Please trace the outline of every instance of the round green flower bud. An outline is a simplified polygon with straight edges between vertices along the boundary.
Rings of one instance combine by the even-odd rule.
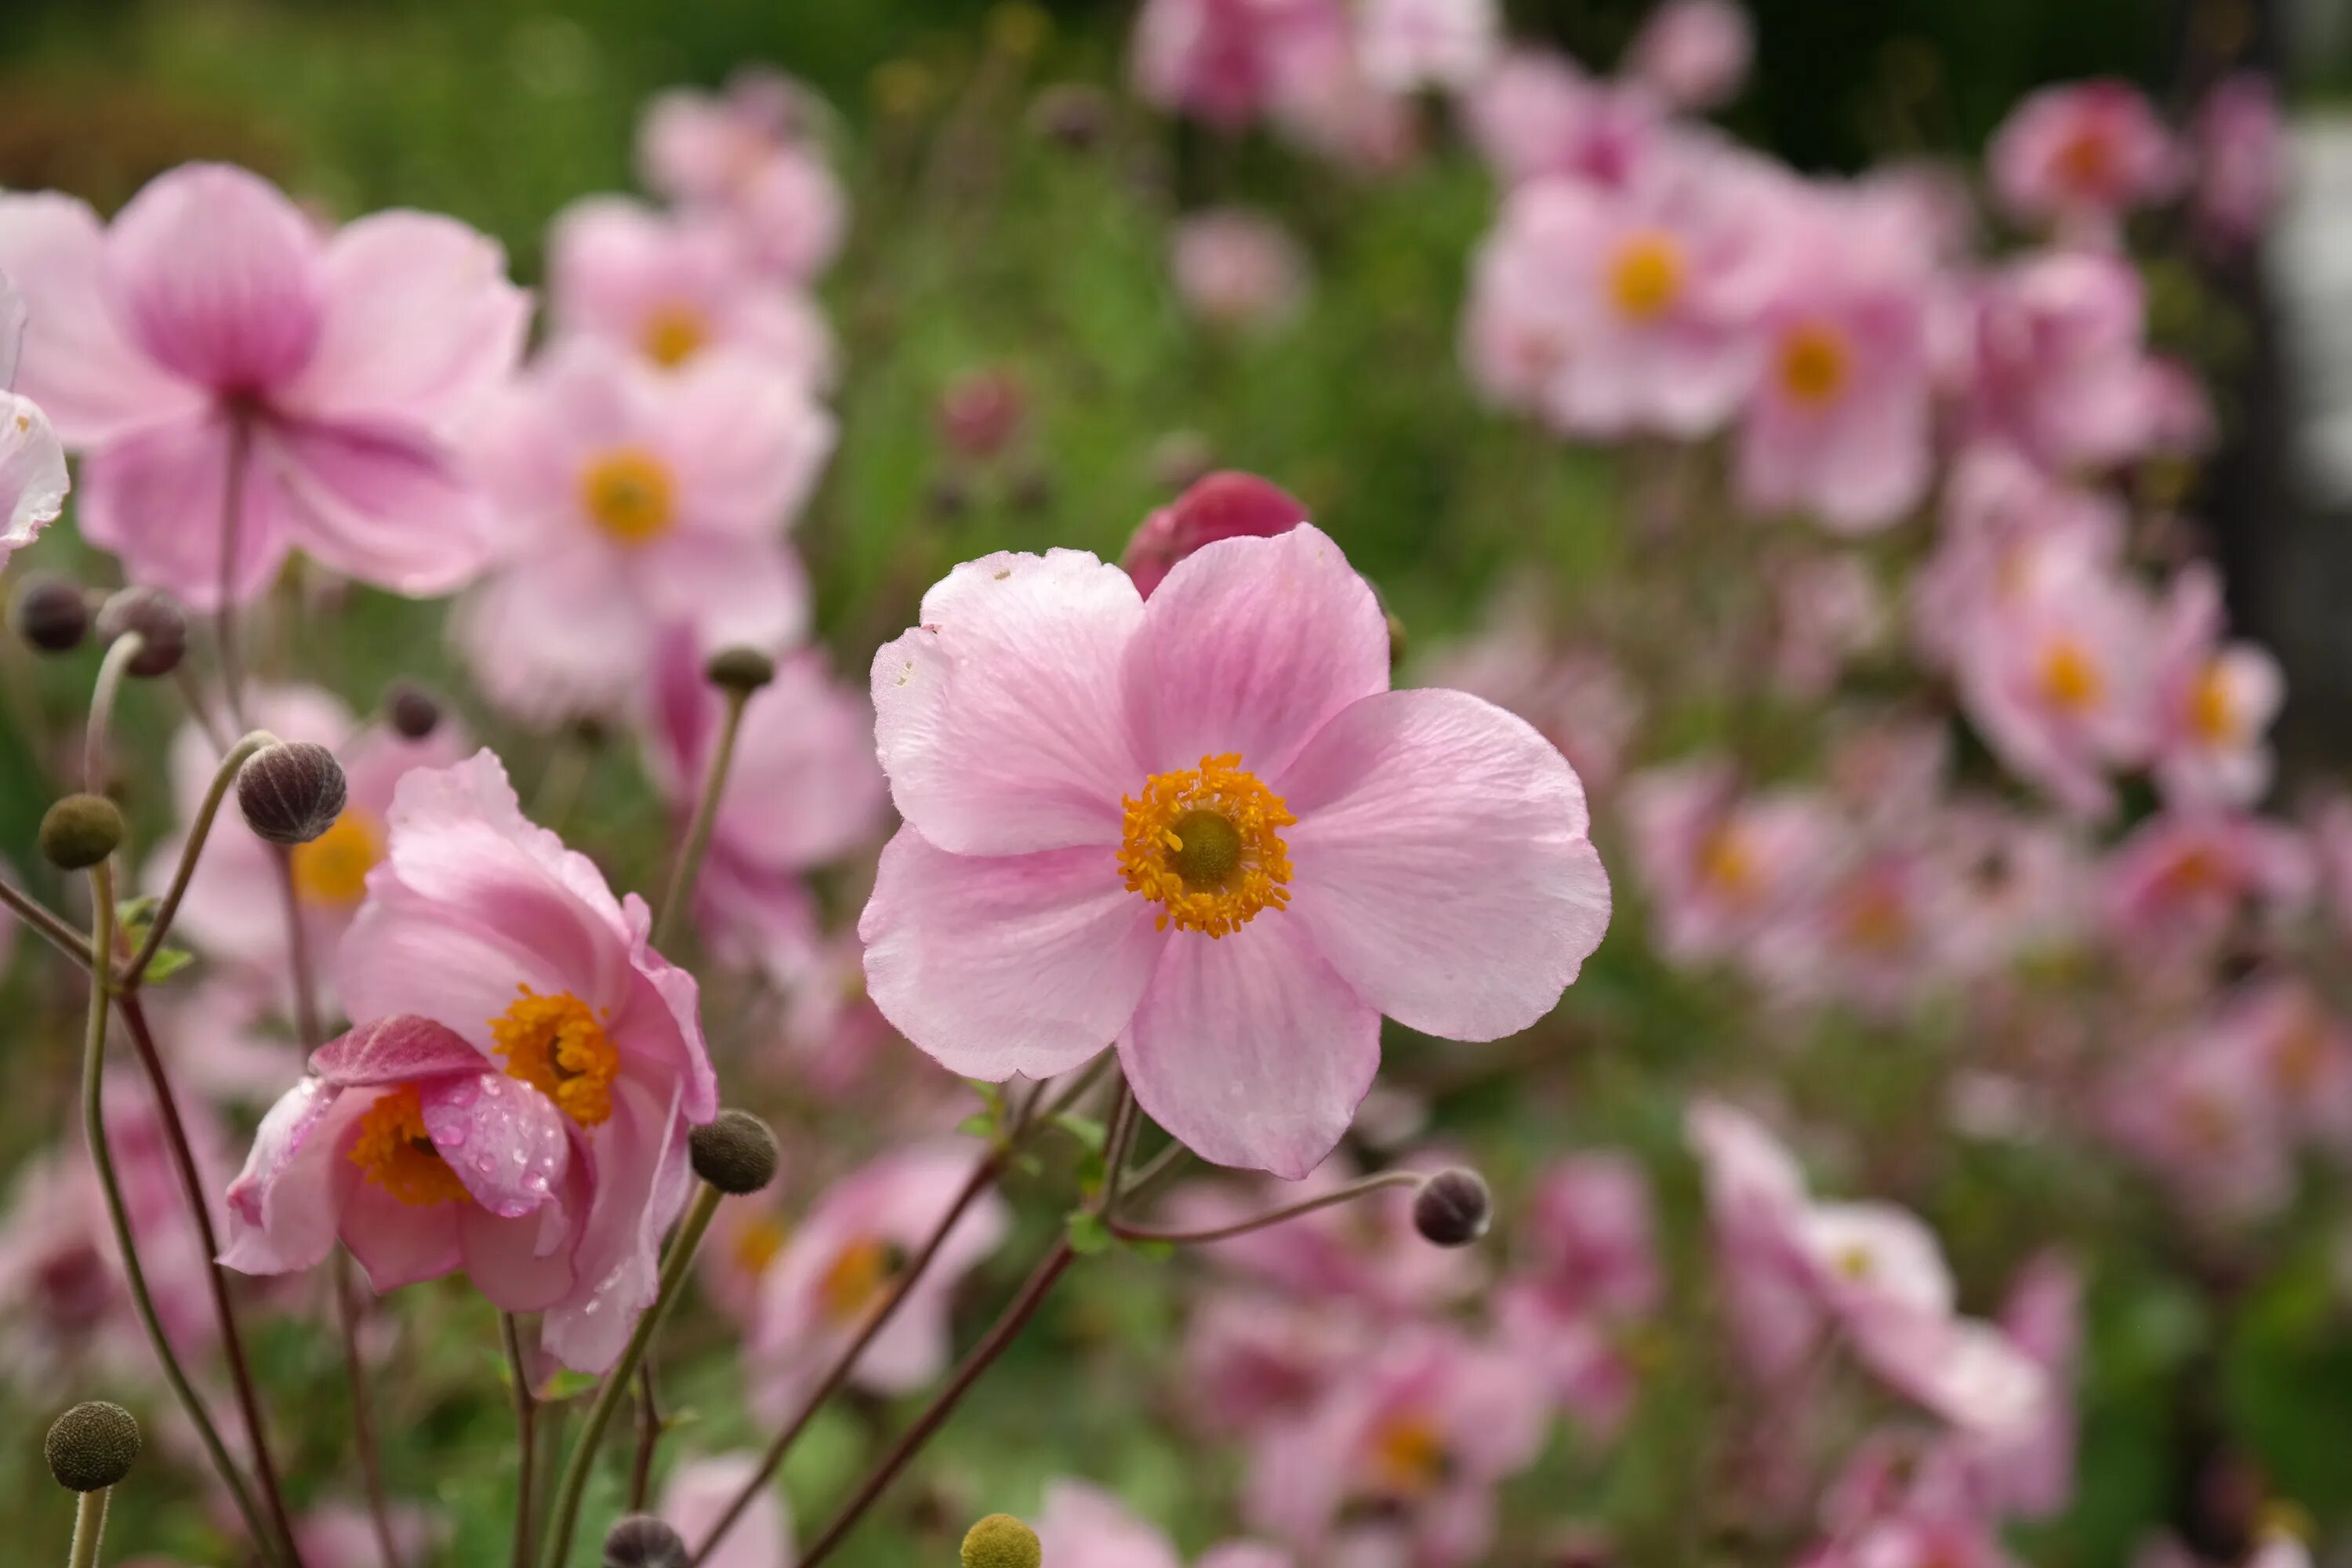
[[[603,1568],[686,1568],[692,1555],[677,1531],[656,1517],[641,1514],[625,1517],[611,1526],[603,1546]]]
[[[1485,1236],[1492,1220],[1492,1197],[1486,1182],[1475,1171],[1451,1167],[1433,1175],[1415,1194],[1412,1216],[1418,1234],[1435,1246],[1452,1247],[1468,1245]]]
[[[775,674],[774,660],[770,655],[753,647],[739,646],[723,649],[710,659],[706,668],[706,676],[710,683],[722,689],[749,694],[771,683]]]
[[[1014,1516],[1001,1512],[986,1516],[972,1525],[961,1544],[961,1568],[1041,1568],[1043,1559],[1042,1545],[1034,1530]]]
[[[45,1442],[45,1456],[51,1473],[59,1485],[77,1492],[91,1492],[112,1487],[126,1477],[142,1450],[142,1441],[139,1424],[127,1409],[111,1403],[93,1401],[76,1405],[58,1417],[49,1427]]]
[[[330,749],[311,742],[282,742],[266,745],[244,763],[235,787],[241,813],[255,833],[268,842],[285,846],[305,845],[320,837],[338,820],[347,805],[348,784],[341,766]]]
[[[695,1173],[720,1193],[742,1196],[763,1189],[775,1178],[781,1152],[774,1133],[761,1119],[740,1110],[723,1110],[712,1123],[692,1129],[689,1138],[690,1163]]]
[[[121,812],[111,800],[92,794],[75,794],[56,801],[44,816],[38,832],[38,844],[45,858],[60,869],[80,871],[101,863],[121,845],[126,833]]]

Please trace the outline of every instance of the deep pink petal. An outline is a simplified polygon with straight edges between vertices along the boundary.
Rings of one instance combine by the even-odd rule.
[[[1043,1079],[1078,1066],[1104,1048],[1127,1026],[1168,938],[1153,929],[1159,907],[1124,889],[1108,847],[1083,847],[1003,857],[962,856],[942,851],[908,825],[886,847],[860,926],[869,992],[885,1016],[914,1043],[959,1074],[999,1081],[1017,1072]]]
[[[258,451],[276,472],[289,504],[297,542],[329,568],[396,593],[423,597],[451,592],[478,574],[491,556],[481,499],[439,447],[415,431],[347,424],[273,422],[258,437]]]
[[[109,442],[131,431],[194,417],[208,401],[201,390],[163,368],[134,341],[117,312],[106,284],[104,228],[88,205],[58,193],[0,196],[0,268],[21,292],[29,309],[16,389],[42,405],[68,445],[79,449]]]
[[[455,1202],[426,1205],[411,1205],[368,1181],[353,1182],[343,1216],[342,1239],[366,1273],[372,1289],[380,1296],[398,1288],[455,1273],[464,1263],[459,1237],[464,1215],[473,1211],[473,1205]]]
[[[957,853],[1003,855],[1082,844],[1115,845],[1121,831],[1121,799],[1139,787],[1147,773],[1133,742],[1120,676],[1129,643],[1143,622],[1143,603],[1126,574],[1083,552],[1055,550],[1044,556],[1002,553],[961,564],[924,596],[920,625],[877,650],[871,670],[877,749],[898,809],[932,844]]]
[[[1153,772],[1192,766],[1202,756],[1239,752],[1242,766],[1265,779],[1278,774],[1316,731],[1351,702],[1388,689],[1390,653],[1386,619],[1369,587],[1327,535],[1305,523],[1276,538],[1231,538],[1211,543],[1177,564],[1148,601],[1142,627],[1129,654],[1124,680],[1148,763]]]
[[[541,1311],[556,1305],[575,1289],[577,1278],[568,1236],[546,1215],[535,1214],[517,1218],[502,1218],[483,1208],[467,1205],[460,1213],[459,1232],[463,1266],[476,1289],[507,1312]]]
[[[230,428],[226,416],[204,414],[115,440],[84,458],[78,520],[89,541],[119,555],[133,581],[165,588],[193,610],[214,610],[220,603],[224,516],[229,495]],[[239,603],[257,596],[272,580],[290,547],[289,510],[273,476],[259,464],[247,463],[239,490],[236,558],[229,574],[230,597]]]
[[[1412,1027],[1454,1039],[1488,1040],[1526,1028],[1551,1008],[1605,933],[1611,910],[1610,884],[1587,834],[1588,817],[1581,784],[1560,752],[1523,720],[1465,692],[1425,689],[1382,693],[1348,708],[1318,733],[1276,786],[1300,822],[1286,835],[1294,872],[1289,918],[1305,923],[1323,954],[1362,998]]]
[[[499,244],[452,218],[410,211],[388,211],[356,220],[329,239],[321,259],[325,319],[315,351],[301,374],[279,399],[281,405],[328,417],[370,416],[443,429],[514,371],[530,318],[530,297],[507,279],[505,253]]]
[[[275,390],[303,370],[320,339],[325,301],[318,241],[301,212],[278,188],[244,169],[197,163],[174,169],[152,180],[120,212],[108,236],[106,276],[138,341],[161,365],[201,386],[225,393],[256,394]]]
[[[1270,910],[1222,940],[1185,931],[1171,939],[1118,1050],[1139,1103],[1155,1121],[1194,1152],[1216,1163],[1261,1169],[1289,1180],[1305,1176],[1337,1145],[1372,1081],[1380,1061],[1380,1017],[1318,954],[1307,928],[1285,911]]]
[[[483,1055],[459,1035],[432,1020],[413,1015],[396,1015],[375,1018],[320,1048],[312,1057],[311,1068],[325,1083],[340,1088],[388,1085],[439,1076],[478,1074],[485,1064]]]
[[[536,1089],[497,1071],[478,1071],[468,1076],[445,1078],[419,1086],[423,1120],[435,1147],[483,1210],[509,1220],[532,1213],[549,1203],[567,1173],[571,1153],[567,1120],[557,1107]]]

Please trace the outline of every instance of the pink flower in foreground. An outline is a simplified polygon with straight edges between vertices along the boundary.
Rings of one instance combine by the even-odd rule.
[[[105,227],[84,204],[56,193],[0,197],[0,265],[24,291],[31,310],[21,369],[22,389],[44,406],[68,447],[83,453],[79,523],[90,541],[120,555],[132,579],[167,588],[196,609],[255,597],[296,547],[337,572],[404,594],[444,594],[472,577],[487,556],[478,497],[461,475],[448,441],[484,393],[511,374],[528,321],[528,299],[507,280],[496,243],[453,220],[409,211],[382,212],[324,237],[275,186],[239,168],[194,163],[158,176]],[[234,497],[236,551],[224,582],[224,510]]]
[[[26,320],[24,300],[5,277],[0,275],[0,568],[4,568],[12,552],[31,542],[60,512],[69,484],[64,449],[47,416],[35,402],[6,390],[14,384]]]
[[[1460,692],[1388,690],[1389,630],[1370,591],[1325,534],[1306,524],[1277,539],[1224,539],[1187,558],[1145,603],[1126,574],[1080,552],[994,555],[960,566],[924,597],[921,625],[879,649],[873,667],[878,749],[905,826],[886,850],[860,929],[874,1001],[910,1040],[965,1077],[1056,1076],[1114,1045],[1143,1110],[1203,1158],[1301,1177],[1336,1145],[1378,1068],[1380,1015],[1448,1038],[1494,1039],[1527,1027],[1550,1009],[1607,928],[1609,883],[1589,838],[1581,787],[1564,759],[1523,721]]]
[[[690,1547],[699,1547],[742,1487],[759,1472],[758,1456],[743,1451],[688,1460],[676,1466],[661,1494],[657,1515],[675,1529]],[[705,1560],[710,1568],[781,1568],[793,1561],[792,1521],[782,1489],[770,1483],[759,1488],[751,1505]]]
[[[2047,88],[2024,99],[1995,133],[1986,156],[1996,197],[2011,216],[2030,223],[2055,223],[2095,237],[2105,237],[2130,210],[2166,198],[2178,188],[2182,172],[2180,155],[2144,95],[2118,80],[2097,80]]]
[[[1219,208],[1194,214],[1179,223],[1171,241],[1171,269],[1179,299],[1192,313],[1213,326],[1230,329],[1262,330],[1281,324],[1296,315],[1307,289],[1307,262],[1297,241],[1270,216],[1244,208]]]
[[[2159,637],[2154,769],[2168,801],[2181,805],[2249,805],[2268,789],[2273,761],[2265,735],[2284,698],[2284,678],[2274,658],[2259,646],[2248,642],[2222,643],[2225,617],[2219,575],[2205,563],[2185,566],[2173,583]]]
[[[2242,70],[2222,79],[2209,90],[2190,130],[2197,167],[2190,205],[2198,221],[2210,238],[2224,246],[2244,246],[2260,237],[2277,207],[2286,178],[2286,137],[2273,82],[2256,72]]]
[[[1359,53],[1363,78],[1373,87],[1388,92],[1408,92],[1426,88],[1460,89],[1472,84],[1490,64],[1499,47],[1502,20],[1498,0],[1364,0],[1357,18]]]
[[[1744,8],[1734,0],[1664,0],[1648,16],[1628,51],[1623,68],[1676,107],[1698,110],[1712,109],[1734,97],[1747,79],[1754,52],[1753,26]]]
[[[367,878],[384,855],[387,821],[398,781],[414,767],[446,767],[464,755],[464,743],[446,722],[421,741],[409,741],[381,723],[362,727],[341,700],[314,687],[253,688],[247,697],[247,718],[284,740],[314,742],[333,749],[345,772],[348,790],[346,809],[324,835],[291,850],[292,877],[310,953],[331,954],[367,892]],[[277,851],[253,833],[231,802],[217,815],[190,883],[176,927],[199,952],[255,973],[281,992],[292,975]],[[173,793],[181,821],[192,821],[214,779],[220,757],[200,726],[191,721],[173,739],[170,757]],[[156,847],[143,879],[147,891],[161,895],[175,872],[184,840],[178,834]]]
[[[2036,1363],[1993,1326],[1957,1315],[1953,1281],[1934,1237],[1916,1215],[1888,1204],[1814,1202],[1792,1156],[1753,1118],[1718,1102],[1703,1100],[1690,1107],[1687,1135],[1701,1162],[1736,1311],[1761,1372],[1777,1378],[1793,1371],[1827,1323],[1841,1327],[1860,1361],[1887,1385],[1959,1427],[1988,1433],[2014,1432],[2034,1418],[2048,1391]]]
[[[718,949],[732,961],[761,965],[786,983],[811,968],[818,943],[816,911],[803,879],[807,873],[878,838],[887,816],[887,791],[872,749],[872,710],[862,694],[835,681],[821,655],[806,651],[778,662],[773,681],[749,697],[696,893],[697,910]],[[656,675],[647,761],[656,784],[683,820],[698,799],[723,717],[724,699],[704,677],[704,661],[684,636],[666,638]]]
[[[828,1189],[794,1229],[761,1283],[757,1321],[746,1346],[755,1379],[755,1397],[762,1411],[778,1417],[793,1407],[889,1293],[915,1249],[935,1230],[972,1173],[973,1156],[968,1148],[948,1147],[900,1152],[877,1159]],[[908,1297],[859,1359],[853,1378],[859,1386],[884,1393],[904,1393],[929,1383],[949,1365],[950,1307],[961,1278],[995,1250],[1010,1226],[1009,1212],[1001,1199],[989,1194],[968,1207]]]
[[[649,104],[639,131],[639,163],[646,184],[694,216],[722,223],[734,233],[745,255],[767,276],[784,283],[806,283],[823,272],[838,252],[846,228],[847,205],[837,181],[807,134],[819,109],[805,89],[777,72],[754,68],[736,73],[723,97],[679,89],[658,95]]]
[[[787,645],[804,626],[808,585],[782,534],[814,487],[834,443],[835,425],[798,382],[740,353],[713,351],[667,374],[604,343],[576,338],[552,347],[488,419],[474,453],[499,514],[504,550],[497,574],[462,609],[457,632],[486,691],[503,705],[532,719],[621,708],[643,689],[665,632],[688,626],[705,653],[736,642],[763,648]]]
[[[1205,476],[1187,488],[1174,501],[1150,513],[1129,541],[1120,563],[1147,600],[1179,563],[1208,544],[1228,538],[1276,536],[1310,519],[1305,504],[1268,480],[1242,471],[1217,471]]]
[[[1183,1560],[1166,1536],[1133,1514],[1112,1494],[1072,1479],[1048,1481],[1035,1527],[1046,1563],[1094,1568],[1182,1568]],[[1276,1549],[1252,1542],[1235,1542],[1214,1547],[1196,1560],[1196,1568],[1288,1568],[1291,1557]]]
[[[592,863],[525,819],[498,760],[487,751],[450,769],[414,771],[396,788],[383,856],[334,967],[346,1011],[363,1026],[313,1058],[315,1073],[272,1110],[231,1197],[230,1265],[254,1273],[285,1272],[317,1262],[341,1233],[380,1290],[466,1268],[479,1289],[509,1310],[542,1310],[546,1347],[568,1364],[588,1372],[608,1367],[655,1291],[659,1238],[687,1198],[686,1131],[717,1114],[716,1085],[701,1039],[695,981],[646,947],[651,913],[636,896],[616,900]]]
[[[804,385],[820,386],[831,377],[833,342],[822,311],[806,293],[780,285],[755,270],[734,235],[708,219],[670,216],[626,197],[601,196],[577,201],[557,216],[549,239],[550,310],[558,330],[596,336],[625,346],[657,365],[674,369],[710,348],[727,344],[758,357]]]
[[[1534,1463],[1549,1426],[1549,1393],[1521,1357],[1433,1327],[1392,1337],[1301,1419],[1268,1433],[1255,1447],[1244,1510],[1250,1522],[1320,1561],[1408,1562],[1432,1568],[1454,1568],[1482,1561],[1494,1537],[1498,1484]]]

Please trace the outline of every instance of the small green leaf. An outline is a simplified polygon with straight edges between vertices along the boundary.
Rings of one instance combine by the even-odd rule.
[[[194,954],[189,951],[163,948],[158,950],[150,961],[142,977],[142,984],[156,984],[169,979],[194,962]]]
[[[1098,1121],[1072,1113],[1065,1112],[1055,1118],[1055,1123],[1089,1152],[1099,1154],[1105,1147],[1107,1134],[1103,1124]]]
[[[155,895],[140,895],[119,900],[117,907],[117,921],[119,926],[126,930],[134,926],[143,927],[152,917],[161,901]]]
[[[1128,1243],[1129,1249],[1137,1255],[1152,1262],[1165,1262],[1174,1256],[1176,1249],[1173,1244],[1163,1240],[1146,1240]]]
[[[1101,1216],[1089,1211],[1080,1210],[1070,1214],[1067,1224],[1068,1239],[1073,1251],[1081,1256],[1092,1256],[1102,1252],[1110,1246],[1113,1239],[1107,1225]]]
[[[958,1125],[956,1131],[963,1134],[977,1137],[992,1137],[996,1130],[996,1119],[991,1111],[976,1111],[963,1119]]]

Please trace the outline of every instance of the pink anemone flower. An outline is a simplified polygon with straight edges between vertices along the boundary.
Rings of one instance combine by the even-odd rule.
[[[780,73],[756,68],[737,72],[723,96],[680,89],[659,94],[648,107],[639,131],[639,163],[648,186],[676,201],[686,213],[728,226],[759,270],[780,282],[803,285],[822,273],[840,250],[847,222],[847,200],[810,133],[822,108],[806,89]]]
[[[1160,108],[1189,113],[1223,131],[1237,131],[1261,116],[1288,107],[1317,88],[1349,47],[1347,14],[1335,0],[1148,0],[1136,22],[1132,72],[1139,95]]]
[[[1734,97],[1748,78],[1754,52],[1754,27],[1745,9],[1734,0],[1665,0],[1650,13],[1628,50],[1623,68],[1676,107],[1697,110],[1712,109]]]
[[[656,1289],[659,1238],[688,1196],[687,1130],[717,1115],[716,1085],[701,1037],[696,983],[647,947],[651,914],[640,898],[615,899],[592,863],[525,819],[499,761],[487,751],[451,768],[411,772],[396,788],[383,856],[334,967],[346,1011],[364,1026],[313,1059],[316,1072],[272,1110],[232,1196],[231,1265],[254,1272],[284,1272],[317,1261],[340,1230],[380,1289],[467,1267],[483,1290],[512,1310],[545,1310],[542,1332],[551,1352],[584,1372],[608,1367]]]
[[[2095,238],[2104,238],[2131,209],[2168,197],[2178,188],[2183,173],[2181,155],[2144,95],[2119,80],[2096,80],[2046,88],[2021,101],[1994,135],[1986,155],[1995,194],[2010,216],[2029,222],[2055,222]]]
[[[1215,328],[1243,331],[1267,331],[1296,317],[1308,289],[1309,269],[1307,256],[1294,237],[1271,216],[1247,208],[1222,207],[1192,214],[1178,223],[1171,243],[1170,270],[1179,300],[1193,316]]]
[[[1097,1568],[1182,1568],[1183,1560],[1167,1536],[1129,1511],[1114,1495],[1077,1481],[1058,1479],[1047,1484],[1035,1527],[1046,1563]],[[1290,1555],[1271,1546],[1235,1541],[1213,1547],[1196,1561],[1195,1568],[1289,1568]]]
[[[761,1408],[779,1416],[793,1405],[895,1288],[911,1255],[935,1229],[973,1173],[971,1151],[953,1146],[905,1151],[873,1161],[826,1191],[794,1230],[765,1273],[748,1350]],[[1009,1209],[992,1194],[969,1205],[906,1300],[861,1356],[853,1375],[859,1387],[899,1394],[921,1387],[944,1371],[950,1356],[950,1310],[961,1279],[996,1249],[1010,1227]]]
[[[759,1458],[747,1451],[688,1460],[676,1468],[663,1489],[658,1513],[690,1547],[700,1547],[740,1489],[759,1473]],[[783,1492],[772,1484],[759,1487],[750,1506],[703,1561],[712,1568],[780,1568],[794,1560],[792,1522]]]
[[[822,386],[832,374],[834,349],[830,330],[812,297],[759,274],[731,232],[709,220],[666,215],[628,197],[601,195],[576,202],[557,216],[549,239],[550,310],[560,331],[590,334],[625,345],[656,364],[672,369],[719,345],[732,345],[766,361],[804,385]]]
[[[2195,563],[2184,568],[2172,584],[2158,640],[2155,772],[2168,800],[2178,805],[2250,805],[2259,799],[2270,784],[2273,761],[2265,735],[2284,698],[2284,680],[2275,658],[2252,642],[2223,642],[2225,615],[2219,575],[2208,563]]]
[[[1507,51],[1466,94],[1463,107],[1468,135],[1486,163],[1504,182],[1513,185],[1543,176],[1557,176],[1605,188],[1621,188],[1647,168],[1654,154],[1670,140],[1663,107],[1653,92],[1642,84],[1594,80],[1566,57],[1547,50],[1521,47]]]
[[[704,652],[736,642],[763,648],[787,645],[803,629],[807,607],[806,577],[782,534],[814,487],[834,443],[835,423],[798,382],[739,352],[709,351],[667,374],[602,342],[573,338],[549,350],[489,418],[475,450],[506,532],[503,563],[461,613],[457,631],[487,691],[503,705],[532,719],[621,709],[641,694],[666,630],[690,626]]]
[[[2006,263],[1976,288],[1970,324],[1963,334],[1968,363],[1968,428],[1973,438],[2004,441],[2055,471],[2111,466],[2147,451],[2161,433],[2167,393],[2161,376],[2152,375],[2145,339],[2145,298],[2140,278],[2126,261],[2095,252],[2043,251]]]
[[[53,192],[0,198],[0,265],[24,291],[31,310],[21,368],[25,392],[45,407],[67,446],[83,454],[79,524],[91,542],[120,555],[133,580],[164,587],[200,610],[255,597],[296,547],[333,571],[406,595],[445,594],[471,578],[487,557],[480,504],[449,442],[482,395],[512,373],[528,321],[528,297],[508,281],[498,244],[452,219],[407,211],[380,213],[323,236],[281,192],[255,174],[221,164],[190,164],[156,177],[105,227],[85,204]]]
[[[859,925],[874,1002],[908,1038],[957,1073],[987,1079],[1059,1075],[1113,1045],[1143,1110],[1203,1158],[1298,1178],[1335,1147],[1378,1069],[1381,1015],[1443,1037],[1490,1040],[1527,1028],[1552,1007],[1606,931],[1609,883],[1590,839],[1582,788],[1564,758],[1523,721],[1457,691],[1389,691],[1389,628],[1370,590],[1324,533],[1305,524],[1280,537],[1224,539],[1181,562],[1147,604],[1126,574],[1081,552],[994,555],[960,566],[924,597],[920,625],[879,649],[873,667],[878,749],[902,817]]]
[[[26,309],[21,296],[5,276],[0,276],[0,569],[15,551],[29,543],[60,514],[69,481],[63,447],[49,419],[38,405],[6,389],[13,385],[26,322]]]

